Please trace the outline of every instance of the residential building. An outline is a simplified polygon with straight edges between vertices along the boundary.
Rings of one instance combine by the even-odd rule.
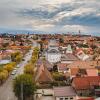
[[[46,64],[42,64],[42,66],[41,64],[39,68],[38,66],[35,76],[35,81],[39,84],[46,84],[47,82],[47,84],[54,81],[53,80],[53,79],[49,71],[48,71],[46,66],[44,65]]]
[[[76,99],[77,97],[77,96],[74,90],[71,86],[65,86],[63,87],[56,87],[52,88],[54,89],[54,94],[55,100],[78,100]]]
[[[100,85],[100,76],[89,76],[85,77],[75,77],[72,82],[72,85],[75,90],[76,91],[78,95],[83,96],[89,96],[90,94],[94,95],[95,93],[95,96],[97,92],[96,89],[99,89]],[[100,90],[98,92],[100,97]]]

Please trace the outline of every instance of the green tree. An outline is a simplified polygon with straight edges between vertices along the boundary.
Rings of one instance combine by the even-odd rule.
[[[14,52],[16,53],[12,53],[11,56],[12,61],[19,63],[22,59],[22,54],[19,52]]]
[[[2,70],[4,71],[0,72],[0,82],[1,84],[6,80],[8,76],[8,72],[6,70]]]
[[[37,47],[35,47],[33,53],[33,55],[37,55],[38,57],[39,52],[39,48]]]
[[[31,61],[34,65],[37,60],[38,59],[37,56],[32,56]]]
[[[61,73],[57,72],[53,72],[52,75],[55,81],[62,81],[66,79],[64,75]]]
[[[8,64],[4,66],[4,69],[8,71],[10,73],[13,69],[14,67],[12,65]]]
[[[39,52],[39,48],[37,47],[35,47],[34,50],[34,52]]]
[[[18,64],[22,59],[22,55],[17,55],[15,59],[15,60]]]
[[[32,76],[28,74],[23,74],[18,76],[17,76],[14,81],[14,90],[15,94],[18,98],[20,100],[21,98],[21,93],[23,93],[23,96],[24,100],[28,100],[26,99],[30,97],[35,94],[33,93],[36,91],[36,87],[34,82]]]
[[[4,66],[4,69],[8,71],[10,73],[12,71],[16,64],[15,62],[12,62]]]
[[[3,69],[0,65],[0,72],[4,71],[3,70]]]
[[[34,75],[34,66],[30,63],[31,64],[27,64],[24,68],[24,73],[32,75]]]

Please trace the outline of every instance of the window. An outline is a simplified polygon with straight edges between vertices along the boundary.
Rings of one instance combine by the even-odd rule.
[[[63,98],[60,98],[60,100],[63,100]]]
[[[73,97],[70,97],[70,100],[73,100]]]
[[[68,100],[68,98],[65,98],[65,100]]]

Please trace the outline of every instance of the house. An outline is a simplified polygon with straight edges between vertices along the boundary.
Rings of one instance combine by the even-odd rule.
[[[63,87],[56,87],[52,88],[54,89],[54,94],[55,100],[78,100],[76,98],[76,94],[74,90],[71,86],[65,86]]]
[[[83,50],[78,48],[76,54],[79,59],[83,61],[84,61],[90,58],[89,57],[89,56],[84,53]]]
[[[43,58],[39,58],[36,63],[37,67],[38,67],[44,63],[48,70],[48,71],[52,71],[53,69],[53,63],[52,65],[49,61],[45,60],[41,59]]]
[[[0,60],[9,60],[10,58],[11,52],[10,52],[7,50],[1,50],[0,53]]]
[[[83,76],[86,77],[87,76],[86,69],[75,68],[71,68],[69,69],[70,75],[70,79],[74,79],[73,78],[78,76],[83,77]]]
[[[95,67],[100,66],[100,62],[97,63],[97,61],[74,61],[74,62],[68,65],[67,67],[70,68],[75,68],[86,69],[97,68]]]
[[[88,76],[98,76],[98,70],[96,69],[86,69],[87,75]]]
[[[70,78],[73,79],[71,78],[76,77],[77,73],[78,75],[79,69],[80,68],[70,68]]]
[[[83,96],[88,96],[92,93],[93,94],[91,95],[96,94],[96,90],[94,89],[98,89],[95,87],[100,87],[100,76],[88,76],[86,77],[77,77],[73,78],[72,85],[73,89],[74,88],[78,95]],[[95,92],[95,93],[94,94],[94,92]]]
[[[59,63],[57,64],[58,72],[61,72],[66,73],[68,71],[67,64],[65,63]]]
[[[47,69],[47,68],[43,63],[42,66],[41,64],[39,68],[38,66],[35,76],[35,81],[40,84],[43,84],[53,82],[53,79],[50,73]]]

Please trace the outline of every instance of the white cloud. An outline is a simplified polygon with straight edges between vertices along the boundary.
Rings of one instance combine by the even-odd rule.
[[[68,3],[73,2],[73,0],[45,0],[43,1],[49,4],[55,4]]]
[[[71,11],[64,11],[59,13],[54,17],[55,21],[58,21],[65,17],[68,17],[70,20],[70,17],[79,15],[83,15],[84,16],[86,14],[96,12],[96,10],[92,8],[87,8],[89,9],[81,7],[78,9],[76,9],[70,12]]]
[[[67,24],[61,25],[55,25],[55,22],[59,22],[60,21],[65,17],[68,19],[66,20],[70,19],[70,16],[78,16],[82,15],[83,16],[89,14],[87,13],[95,14],[95,16],[100,17],[100,0],[0,0],[0,27],[20,28],[34,29],[45,31],[76,31],[80,29],[80,30],[85,31],[100,31],[100,30],[97,26],[93,27],[88,26],[76,25],[70,25],[66,23]],[[58,12],[52,18],[48,18],[48,16],[47,15],[47,20],[44,16],[40,18],[34,18],[34,16],[28,16],[24,17],[20,15],[19,16],[17,12],[25,9],[29,9],[31,10],[35,8],[35,9],[40,8],[40,12],[42,9],[45,13],[46,10],[48,13],[56,12],[58,9],[59,11],[62,4],[65,4],[64,7],[73,7],[74,9],[68,11],[67,8]],[[62,6],[61,10],[63,8]]]

